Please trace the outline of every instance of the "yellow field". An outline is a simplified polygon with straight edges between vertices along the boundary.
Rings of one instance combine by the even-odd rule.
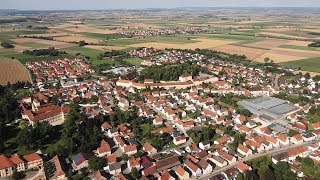
[[[298,56],[303,56],[307,58],[318,57],[320,56],[320,51],[315,51],[301,50],[297,49],[281,48],[275,48],[271,50],[273,51],[271,52],[276,52],[276,51],[281,54],[288,54]]]
[[[105,46],[91,45],[87,45],[84,47],[88,48],[100,50],[120,50],[125,49],[125,47],[113,46]]]
[[[131,47],[153,47],[159,49],[171,48],[188,49],[194,49],[198,48],[203,49],[207,49],[222,46],[234,43],[239,41],[225,40],[218,40],[206,39],[198,38],[193,40],[198,41],[200,41],[199,42],[184,44],[178,44],[162,43],[152,42],[148,43],[144,43],[129,45]]]
[[[260,62],[264,62],[264,59],[268,57],[269,58],[272,60],[273,60],[277,63],[283,62],[292,61],[303,59],[307,59],[306,58],[302,56],[298,56],[284,55],[271,52],[266,52],[268,53],[265,53],[255,59],[255,61]]]
[[[17,82],[18,81],[30,81],[29,75],[25,68],[16,60],[2,60],[4,61],[0,61],[0,83],[1,85],[5,85],[9,82],[12,84]]]
[[[59,37],[55,37],[54,40],[56,40],[66,42],[78,42],[83,40],[84,41],[87,43],[97,43],[101,42],[97,39],[87,37],[80,35],[75,34],[71,35],[63,36]]]
[[[223,46],[214,48],[212,49],[215,50],[227,53],[233,54],[246,55],[247,58],[251,60],[253,60],[260,56],[266,52],[267,52],[267,50],[257,49],[248,47],[244,47],[231,45],[225,45],[227,46]]]

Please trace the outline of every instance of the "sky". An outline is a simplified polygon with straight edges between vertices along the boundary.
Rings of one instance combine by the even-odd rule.
[[[0,9],[10,9],[33,10],[95,10],[118,9],[133,9],[156,8],[165,8],[188,7],[320,7],[320,0],[0,0]]]

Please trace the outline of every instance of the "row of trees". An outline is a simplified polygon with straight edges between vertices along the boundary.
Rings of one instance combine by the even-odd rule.
[[[311,47],[320,47],[320,41],[316,42],[314,42],[309,44],[308,46]]]
[[[130,56],[127,52],[119,50],[114,50],[110,51],[107,51],[103,53],[98,54],[97,59],[101,60],[106,58],[108,59],[113,58],[111,59],[116,58],[120,58],[118,59],[125,58],[129,58]]]
[[[64,51],[59,51],[54,48],[54,47],[50,47],[47,49],[43,49],[27,50],[23,51],[24,54],[26,54],[34,56],[57,56],[63,54],[68,54]]]
[[[4,142],[8,140],[12,135],[15,131],[13,126],[14,120],[19,118],[21,117],[20,113],[20,109],[18,105],[17,100],[15,96],[15,92],[16,90],[24,87],[30,85],[30,83],[18,82],[14,84],[7,83],[9,84],[6,86],[1,86],[0,84],[0,153],[4,151]]]

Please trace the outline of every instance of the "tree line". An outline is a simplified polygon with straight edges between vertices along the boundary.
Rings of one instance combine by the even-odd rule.
[[[54,48],[54,47],[50,47],[47,49],[43,49],[27,50],[23,51],[24,54],[26,54],[34,56],[57,56],[63,54],[68,54],[64,51],[59,51]]]

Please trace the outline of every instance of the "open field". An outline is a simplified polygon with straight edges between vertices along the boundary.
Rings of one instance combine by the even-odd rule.
[[[142,60],[138,58],[127,58],[129,59],[125,59],[123,60],[133,65],[138,66],[142,63]]]
[[[56,41],[40,39],[28,38],[15,38],[17,39],[13,39],[11,40],[19,45],[21,43],[27,43],[32,42],[46,45],[54,47],[59,49],[64,48],[66,48],[76,46],[76,44],[69,43]]]
[[[282,45],[278,47],[280,48],[295,49],[300,50],[315,51],[320,51],[320,48],[312,47],[304,46],[290,45]]]
[[[130,45],[130,47],[153,47],[159,49],[171,48],[188,49],[194,49],[198,48],[203,49],[208,49],[212,48],[226,45],[231,44],[236,42],[238,41],[228,40],[220,40],[206,39],[202,39],[198,38],[200,39],[194,39],[199,42],[183,44],[158,43],[158,42],[145,43],[137,44]]]
[[[316,72],[320,72],[320,57],[316,57],[318,58],[312,58],[300,60],[293,61],[282,63],[279,64],[284,65],[295,67],[299,67],[304,71]]]
[[[72,43],[72,42],[76,42],[85,41],[85,42],[90,44],[93,43],[99,43],[100,41],[100,40],[93,38],[88,37],[76,34],[71,35],[65,36],[54,37],[54,40],[65,42]]]
[[[272,39],[268,39],[264,40],[252,43],[244,44],[246,46],[256,48],[262,48],[271,49],[279,46],[282,45],[289,43],[291,41],[286,40]]]
[[[253,48],[249,47],[245,47],[230,45],[225,45],[227,46],[223,46],[214,48],[212,49],[215,50],[227,53],[243,55],[246,55],[248,59],[254,60],[255,59],[263,54],[267,52],[267,50]]]
[[[85,47],[87,48],[100,50],[104,51],[115,50],[121,50],[126,48],[127,47],[113,46],[109,46],[95,45],[86,45]]]
[[[16,60],[4,60],[0,61],[0,84],[2,85],[6,85],[9,81],[12,85],[12,83],[16,83],[18,81],[30,81],[29,75],[26,69]]]

